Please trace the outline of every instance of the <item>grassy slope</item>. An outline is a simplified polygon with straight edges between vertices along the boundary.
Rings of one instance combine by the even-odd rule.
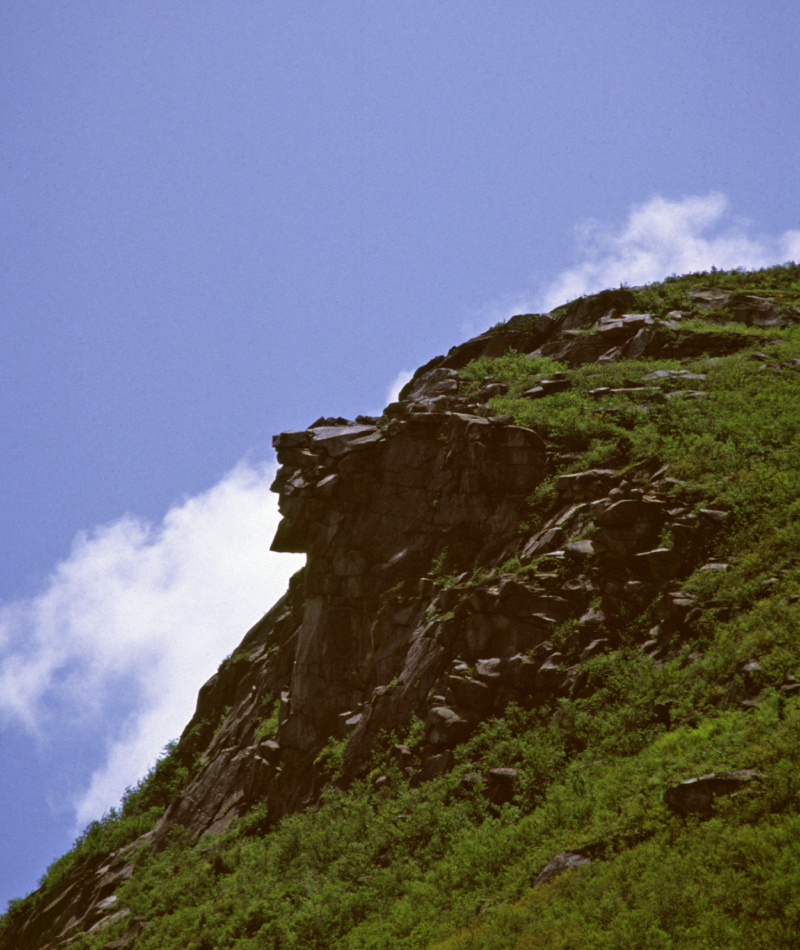
[[[595,691],[587,699],[559,699],[556,710],[507,710],[458,750],[454,771],[416,789],[408,786],[383,752],[376,750],[373,775],[387,774],[390,783],[376,790],[369,776],[345,791],[331,786],[317,811],[295,815],[269,830],[257,812],[226,834],[196,849],[179,837],[159,856],[142,853],[137,873],[119,894],[125,904],[150,923],[134,943],[139,948],[211,950],[277,947],[375,947],[774,948],[800,945],[800,704],[777,688],[800,670],[800,393],[800,328],[753,332],[713,314],[698,318],[704,330],[751,336],[753,345],[732,356],[689,363],[641,361],[568,370],[573,389],[532,403],[518,396],[543,373],[559,368],[513,355],[468,366],[461,375],[506,381],[511,391],[493,404],[573,453],[562,470],[582,470],[613,460],[633,466],[670,464],[680,501],[731,512],[713,546],[732,563],[731,571],[694,574],[684,587],[727,608],[704,613],[696,640],[658,667],[636,649],[651,621],[646,611],[630,618],[629,643],[586,664]],[[767,294],[794,306],[800,298],[800,267],[746,273],[691,275],[641,290],[638,311],[689,309],[685,290],[700,283]],[[688,776],[739,767],[757,768],[769,776],[742,795],[718,800],[712,819],[678,818],[662,802],[663,789]],[[622,395],[595,402],[588,390],[623,385],[664,367],[706,374],[704,400],[669,399],[647,414]],[[481,769],[514,765],[521,781],[515,802],[492,811],[476,782],[463,781],[478,762]],[[569,848],[592,856],[592,863],[533,891],[532,882],[551,856]],[[145,810],[134,803],[94,830],[92,851],[117,842],[123,821],[150,822],[155,804]],[[760,704],[747,712],[729,701],[745,662],[758,657]],[[546,482],[532,504],[531,522],[543,521],[555,496]],[[653,704],[672,701],[672,730],[652,721]],[[112,937],[106,932],[79,944],[97,949]],[[173,779],[164,765],[146,788]]]

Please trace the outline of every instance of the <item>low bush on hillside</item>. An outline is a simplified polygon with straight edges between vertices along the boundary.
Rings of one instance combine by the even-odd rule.
[[[794,699],[781,705],[773,693],[754,712],[730,711],[667,732],[659,725],[640,731],[643,716],[630,701],[632,657],[604,657],[609,669],[595,671],[608,684],[598,698],[553,718],[510,710],[506,717],[486,723],[449,774],[415,789],[388,767],[391,784],[379,790],[362,781],[345,790],[329,788],[317,809],[291,816],[264,835],[257,812],[228,833],[198,848],[178,836],[161,855],[142,855],[138,872],[120,893],[123,903],[149,923],[137,940],[136,949],[364,948],[425,947],[443,939],[445,947],[794,947],[800,922],[800,780],[800,708]],[[664,788],[689,776],[744,766],[760,769],[767,778],[734,797],[718,799],[710,819],[676,817],[663,803]],[[521,780],[515,801],[498,809],[487,804],[479,782],[464,781],[477,770],[479,774],[498,762],[515,765]],[[551,858],[566,849],[590,856],[592,863],[534,891],[533,881]],[[78,943],[85,948],[102,946],[109,933]]]
[[[554,468],[531,499],[531,526],[541,525],[557,507],[556,475],[614,463],[619,470],[655,472],[667,465],[676,505],[725,512],[713,549],[725,558],[727,570],[696,571],[681,586],[705,606],[688,640],[656,664],[638,649],[653,621],[648,604],[632,604],[616,648],[579,665],[589,687],[577,697],[553,699],[532,710],[510,706],[455,750],[453,770],[421,785],[400,773],[388,750],[399,740],[414,748],[424,729],[416,719],[408,735],[385,737],[364,778],[341,787],[341,741],[323,750],[331,782],[317,806],[271,825],[264,809],[258,807],[220,836],[196,842],[176,830],[160,853],[140,850],[135,876],[118,891],[120,906],[145,923],[134,950],[204,950],[438,948],[473,950],[504,948],[727,950],[800,947],[800,700],[788,686],[800,672],[800,328],[766,331],[720,325],[713,332],[743,334],[747,345],[731,356],[690,360],[642,360],[575,368],[514,353],[474,362],[460,372],[473,390],[489,377],[510,387],[491,407],[542,434],[553,448]],[[153,825],[189,773],[170,750],[146,779],[48,871],[41,892],[14,905],[6,920],[25,911],[76,865],[122,846]],[[690,309],[697,319],[680,325],[707,331],[714,319],[697,311],[686,294],[699,285],[758,293],[794,307],[800,299],[800,266],[687,275],[636,291],[638,312]],[[711,812],[680,817],[664,804],[664,790],[690,777],[745,767],[761,774],[737,794],[716,797]],[[582,854],[591,862],[534,889],[538,873],[564,850]],[[496,807],[485,794],[491,768],[515,769],[513,799]],[[563,373],[571,388],[533,401],[522,393],[553,373]],[[97,950],[127,931],[129,917],[100,933],[79,938],[75,947]],[[261,738],[274,735],[277,709],[266,708]],[[653,712],[658,703],[670,707],[669,726]],[[510,557],[501,570],[524,571],[519,557]],[[445,556],[433,571],[447,587]]]
[[[11,925],[13,921],[31,910],[76,867],[107,855],[131,843],[154,827],[169,803],[186,782],[188,771],[175,754],[176,743],[172,742],[166,747],[162,756],[138,784],[127,789],[118,808],[112,808],[99,820],[92,821],[75,841],[71,850],[51,864],[40,881],[38,890],[24,898],[11,901],[6,915],[0,921],[0,927]]]

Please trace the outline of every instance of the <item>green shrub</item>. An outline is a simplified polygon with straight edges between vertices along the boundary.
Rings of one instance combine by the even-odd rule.
[[[580,695],[547,700],[530,710],[513,706],[481,723],[470,740],[456,749],[452,771],[419,785],[391,764],[385,735],[368,767],[388,777],[377,789],[366,774],[343,789],[344,740],[332,738],[318,756],[331,781],[315,807],[271,824],[267,806],[258,806],[221,836],[196,844],[178,830],[160,853],[140,852],[134,877],[119,890],[120,904],[146,923],[132,950],[311,948],[610,948],[795,948],[800,937],[800,702],[779,687],[800,671],[800,373],[790,361],[800,358],[800,329],[763,332],[715,323],[690,304],[686,292],[701,284],[763,294],[790,306],[800,301],[800,266],[687,275],[636,291],[638,312],[693,311],[685,330],[752,337],[752,346],[724,359],[631,362],[573,368],[516,354],[475,361],[460,372],[473,389],[487,376],[510,386],[491,406],[541,433],[550,442],[554,466],[531,498],[529,530],[541,526],[557,507],[556,474],[610,463],[634,473],[669,466],[676,506],[723,509],[728,515],[712,542],[696,551],[725,557],[728,571],[696,571],[683,586],[705,606],[683,645],[656,665],[638,649],[653,621],[646,598],[631,604],[617,622],[620,646],[579,664],[587,686]],[[23,913],[76,864],[120,847],[153,824],[187,776],[186,765],[169,752],[114,811],[89,827],[70,853],[49,869],[44,891],[13,906],[5,923]],[[742,767],[758,769],[767,777],[734,796],[717,798],[709,817],[673,815],[663,802],[665,788],[692,776]],[[651,400],[632,394],[590,397],[593,388],[627,389],[657,369],[688,369],[707,378],[694,383],[708,398]],[[534,890],[533,881],[551,858],[566,849],[586,854],[592,862]],[[491,768],[516,769],[513,800],[497,807],[485,797]],[[520,398],[540,377],[565,371],[572,388],[536,401]],[[505,553],[502,565],[476,564],[471,583],[489,582],[502,572],[532,569]],[[122,920],[108,931],[80,938],[76,946],[97,950],[126,929]],[[416,716],[404,740],[419,761],[426,726]],[[277,724],[277,704],[268,702],[258,738],[270,737]],[[671,728],[654,715],[656,703],[671,704]],[[669,377],[659,384],[666,396],[686,384]],[[753,709],[738,705],[747,688],[759,701]],[[445,553],[431,570],[447,582]],[[769,338],[769,360],[751,357]],[[744,664],[757,657],[760,670],[743,675]]]

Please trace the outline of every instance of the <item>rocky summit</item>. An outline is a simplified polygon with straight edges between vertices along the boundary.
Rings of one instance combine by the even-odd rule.
[[[646,287],[603,291],[547,313],[519,315],[422,366],[380,418],[319,418],[308,429],[276,435],[281,522],[271,548],[307,554],[306,567],[199,693],[196,712],[178,742],[113,814],[94,824],[44,876],[39,891],[11,905],[0,926],[2,950],[61,948],[508,947],[791,947],[800,942],[798,676],[800,653],[800,267],[789,265],[764,271],[694,274]]]

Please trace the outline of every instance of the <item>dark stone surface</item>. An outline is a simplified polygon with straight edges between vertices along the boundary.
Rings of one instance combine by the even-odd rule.
[[[561,874],[568,870],[574,870],[590,863],[590,858],[575,852],[562,852],[554,857],[542,870],[538,875],[534,881],[533,886],[536,887],[546,884],[553,880]]]
[[[663,797],[665,803],[672,810],[683,816],[697,813],[706,816],[710,815],[715,797],[721,795],[730,795],[738,792],[755,780],[765,779],[765,775],[753,769],[740,769],[727,772],[709,774],[687,780],[666,790]]]
[[[553,356],[571,365],[631,357],[684,358],[709,352],[721,355],[753,342],[682,329],[674,313],[669,327],[656,315],[628,314],[636,298],[622,288],[582,298],[550,315],[521,315],[422,366],[381,418],[319,418],[309,429],[282,433],[273,439],[280,466],[274,484],[283,517],[272,544],[273,550],[304,552],[308,561],[283,598],[247,633],[235,656],[199,690],[197,708],[177,747],[182,762],[193,764],[189,780],[152,833],[138,843],[161,847],[175,824],[197,837],[218,832],[257,803],[266,803],[270,822],[314,803],[328,780],[318,757],[330,738],[345,741],[343,783],[363,774],[379,736],[405,735],[415,715],[425,730],[414,749],[398,743],[391,753],[400,770],[416,784],[452,769],[454,748],[509,703],[552,709],[560,696],[582,695],[589,678],[580,665],[623,641],[620,632],[628,602],[652,601],[655,624],[641,650],[657,662],[689,635],[703,605],[680,590],[680,583],[701,563],[698,552],[727,519],[726,511],[674,509],[673,478],[621,471],[625,460],[557,478],[557,513],[546,523],[521,535],[520,525],[530,517],[529,497],[553,467],[552,450],[536,432],[494,415],[488,401],[508,388],[494,379],[469,393],[458,372],[471,358],[508,352]],[[60,882],[42,909],[20,923],[7,950],[43,950],[114,917],[113,890],[130,872],[130,852],[124,849],[100,866],[86,865]],[[679,814],[709,813],[715,796],[741,790],[758,775],[743,770],[691,779],[665,792],[664,801]],[[625,384],[625,396],[656,403],[662,389],[703,391],[703,377],[682,369],[651,373],[648,389]],[[520,778],[512,767],[484,771],[476,764],[472,775],[494,807],[512,801]],[[733,317],[752,326],[776,326],[773,304],[731,297],[725,303]],[[589,859],[567,851],[553,859],[535,880],[538,885]],[[547,397],[570,386],[563,374],[553,374],[535,387],[531,397]],[[278,714],[277,734],[264,738],[262,727],[274,709]],[[656,546],[667,526],[676,540],[674,550]],[[759,669],[739,670],[749,685],[762,682]],[[669,709],[656,706],[652,717],[669,728]],[[792,696],[800,685],[787,679],[780,695]],[[499,574],[511,556],[518,558],[514,573]],[[608,393],[596,393],[598,410]]]

